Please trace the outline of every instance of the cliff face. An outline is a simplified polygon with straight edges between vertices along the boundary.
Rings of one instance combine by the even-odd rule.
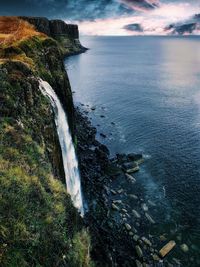
[[[78,26],[73,24],[66,24],[64,21],[60,20],[48,20],[47,18],[41,17],[20,17],[20,18],[29,22],[29,23],[34,25],[37,30],[38,31],[43,33],[49,36],[49,37],[53,37],[61,35],[64,35],[68,37],[66,38],[77,39],[79,38],[79,35]]]
[[[27,21],[31,24],[35,26],[36,30],[45,34],[50,37],[54,38],[55,39],[60,42],[62,46],[62,50],[64,55],[80,53],[80,52],[84,52],[86,49],[80,44],[79,40],[79,36],[78,25],[68,24],[61,20],[48,20],[47,18],[41,17],[19,17],[22,19]]]
[[[65,267],[90,266],[91,261],[88,257],[88,251],[90,244],[90,238],[83,226],[82,220],[73,205],[66,189],[61,150],[59,144],[56,126],[54,122],[54,114],[49,101],[39,90],[39,78],[48,81],[54,89],[61,101],[67,114],[72,133],[74,126],[74,110],[70,85],[63,63],[63,50],[67,51],[60,42],[38,32],[28,23],[18,18],[0,17],[0,141],[0,213],[1,217],[0,230],[0,265],[5,267],[12,266],[54,266]],[[43,19],[40,27],[46,28],[47,20]],[[69,39],[72,37],[64,36],[63,38]],[[77,48],[71,47],[73,51]]]

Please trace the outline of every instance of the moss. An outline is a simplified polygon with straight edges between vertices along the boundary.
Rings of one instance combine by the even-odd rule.
[[[43,96],[38,87],[38,81],[34,77],[34,72],[22,63],[14,62],[9,62],[0,68],[0,91],[1,99],[0,112],[1,116],[0,121],[0,230],[1,245],[0,246],[0,265],[6,267],[22,267],[29,266],[52,267],[57,266],[61,267],[68,266],[85,267],[93,266],[89,257],[90,243],[89,233],[84,228],[82,220],[73,205],[70,197],[66,191],[66,187],[61,178],[60,172],[62,168],[59,164],[62,159],[59,148],[54,122],[53,114],[48,100]]]

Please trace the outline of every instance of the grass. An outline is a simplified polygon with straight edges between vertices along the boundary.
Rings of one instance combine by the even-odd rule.
[[[0,19],[0,45],[4,47],[4,48],[15,44],[15,43],[34,36],[37,36],[45,38],[47,36],[44,34],[36,31],[34,27],[34,26],[23,20],[18,18],[19,17],[7,17],[1,16]]]
[[[59,172],[60,168],[58,144],[56,142],[56,131],[49,101],[45,98],[39,90],[36,77],[40,77],[54,84],[59,84],[62,92],[68,92],[69,105],[71,93],[67,79],[64,79],[65,75],[61,54],[56,41],[38,32],[29,24],[15,17],[0,17],[0,139],[0,259],[0,266],[13,267],[93,267],[90,257],[90,251],[91,247],[89,234],[83,225],[82,220],[73,205],[70,197],[67,193],[65,184],[61,182],[62,176]]]

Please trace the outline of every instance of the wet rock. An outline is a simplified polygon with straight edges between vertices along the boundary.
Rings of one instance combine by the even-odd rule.
[[[189,251],[189,246],[188,248],[187,244],[183,244],[180,246],[182,251],[186,253]]]
[[[94,107],[91,107],[91,110],[94,111],[96,110],[96,107],[92,106]]]
[[[136,210],[132,210],[133,215],[138,219],[142,218],[141,217],[141,216]]]
[[[137,154],[131,153],[127,155],[127,156],[130,161],[137,161],[138,163],[142,163],[144,161],[143,156],[142,154]]]
[[[145,237],[143,237],[141,238],[144,243],[149,246],[152,246],[152,243],[149,241],[151,240],[149,240]]]
[[[137,182],[136,181],[136,179],[131,175],[127,173],[125,175],[128,180],[133,183]]]
[[[133,239],[136,243],[139,239],[139,236],[138,235],[134,235],[133,238]]]
[[[114,190],[112,189],[111,189],[111,193],[115,195],[118,193]]]
[[[121,204],[122,202],[122,200],[114,200],[113,203],[116,204]]]
[[[155,203],[150,200],[148,200],[148,204],[153,207],[157,206],[156,205]]]
[[[104,115],[100,115],[101,118],[105,118],[105,116]]]
[[[122,212],[127,213],[127,210],[126,209],[122,209]]]
[[[155,224],[155,222],[151,216],[147,213],[145,213],[145,217],[147,218],[150,223]]]
[[[136,250],[136,252],[139,258],[142,258],[143,257],[143,253],[142,250],[138,244],[135,248]]]
[[[125,191],[122,189],[120,189],[116,192],[119,194],[123,193]]]
[[[108,137],[105,135],[106,134],[100,133],[100,136],[104,138]]]
[[[119,207],[114,204],[113,202],[112,204],[112,208],[113,210],[117,210],[118,212],[119,208]]]
[[[125,223],[125,227],[127,231],[129,231],[133,228],[127,223]]]
[[[142,263],[138,260],[135,261],[137,267],[143,267]]]
[[[144,203],[141,205],[143,210],[146,211],[148,211],[148,205],[147,207],[146,203]]]
[[[129,194],[128,196],[133,199],[138,200],[138,197],[137,196],[133,194]]]
[[[167,239],[165,235],[166,234],[164,234],[160,236],[160,240],[162,241],[166,241]]]
[[[124,163],[122,166],[123,170],[128,173],[133,173],[139,171],[139,167],[137,163],[133,162],[126,162],[128,163]]]
[[[152,257],[154,261],[160,261],[160,257],[156,254],[153,254]]]
[[[172,240],[173,241],[169,241],[159,252],[159,254],[162,256],[160,257],[164,257],[176,246],[176,242]]]

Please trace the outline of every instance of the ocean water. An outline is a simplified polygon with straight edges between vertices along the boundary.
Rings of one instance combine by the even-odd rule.
[[[142,191],[142,195],[146,201],[151,200],[156,204],[156,208],[151,212],[157,224],[151,229],[151,234],[157,235],[166,234],[167,240],[173,239],[177,241],[177,246],[171,257],[179,258],[185,267],[200,267],[200,37],[85,37],[81,40],[84,46],[91,48],[86,53],[68,58],[65,62],[74,94],[75,104],[85,103],[83,108],[89,111],[88,115],[98,130],[98,139],[109,147],[112,155],[119,153],[142,152],[146,159],[139,172],[135,175]],[[188,244],[189,249],[188,253],[181,252],[180,245],[184,243]],[[106,138],[101,137],[100,133],[106,134]],[[92,112],[91,107],[97,108]]]

